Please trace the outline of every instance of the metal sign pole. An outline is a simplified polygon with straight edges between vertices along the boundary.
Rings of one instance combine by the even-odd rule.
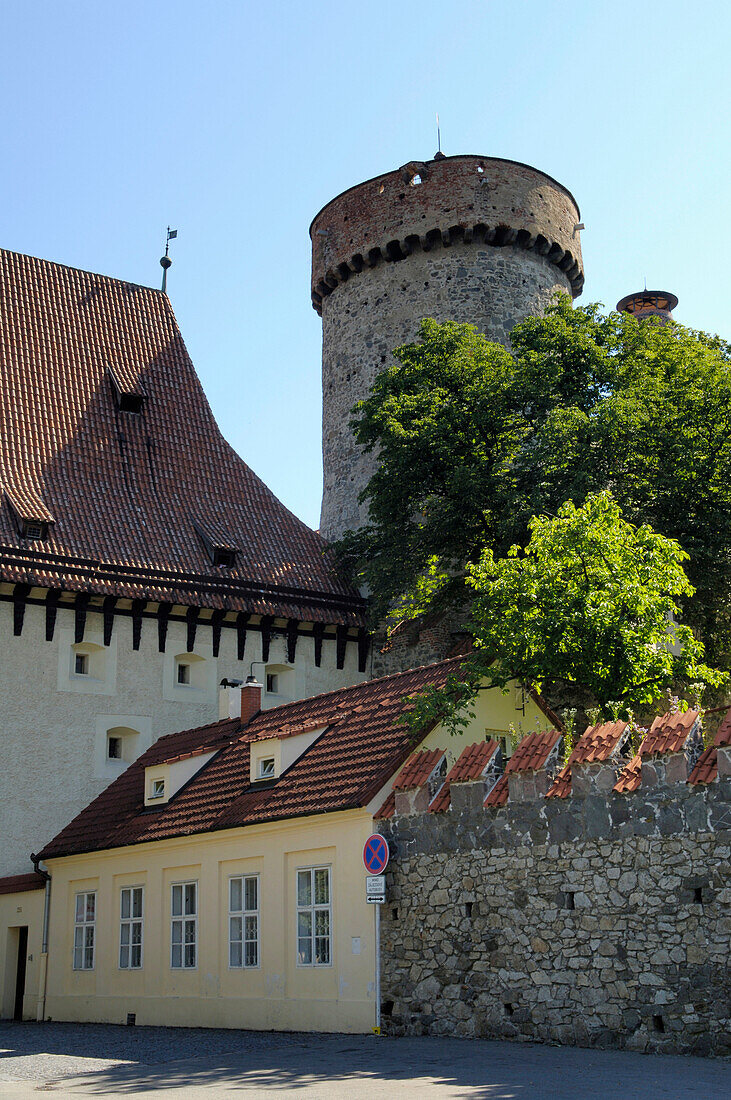
[[[381,1000],[380,987],[381,983],[380,936],[380,915],[381,903],[374,904],[375,914],[375,998],[376,1002],[375,1025],[375,1034],[381,1034]]]

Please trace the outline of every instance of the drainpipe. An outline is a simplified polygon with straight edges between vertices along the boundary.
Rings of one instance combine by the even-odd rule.
[[[32,853],[30,857],[36,872],[45,879],[45,891],[42,936],[42,945],[40,961],[39,990],[36,1020],[40,1022],[45,1018],[46,993],[47,987],[49,917],[50,912],[51,880],[50,874],[39,866],[41,858]]]

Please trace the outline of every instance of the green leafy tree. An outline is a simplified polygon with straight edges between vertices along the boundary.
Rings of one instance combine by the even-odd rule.
[[[505,558],[496,559],[491,549],[485,549],[478,562],[467,567],[467,582],[474,592],[472,615],[475,649],[462,673],[454,676],[445,693],[430,691],[419,701],[413,721],[417,723],[442,708],[450,721],[474,694],[481,679],[503,688],[516,679],[556,699],[578,697],[587,705],[598,705],[606,717],[621,709],[625,714],[645,709],[672,685],[722,684],[726,675],[703,664],[704,647],[688,626],[680,623],[680,600],[694,594],[682,564],[688,557],[676,542],[657,533],[646,525],[637,527],[626,521],[610,493],[590,494],[582,507],[566,502],[555,517],[537,516],[529,522],[530,537],[525,549],[514,545]]]
[[[450,606],[469,610],[472,593],[464,563],[477,561],[486,548],[499,560],[514,545],[527,546],[532,515],[555,515],[567,499],[579,505],[591,494],[610,488],[628,523],[649,526],[676,541],[689,553],[688,574],[697,594],[678,598],[689,622],[700,631],[711,659],[727,668],[731,642],[731,353],[722,340],[681,327],[614,313],[603,315],[597,306],[575,308],[561,295],[543,318],[528,318],[513,329],[511,351],[486,339],[470,326],[424,320],[419,342],[396,349],[394,363],[378,376],[370,396],[356,407],[354,423],[361,446],[379,453],[381,464],[363,494],[370,508],[370,526],[343,539],[338,548],[342,560],[374,595],[374,621],[396,605],[399,614],[413,615]]]

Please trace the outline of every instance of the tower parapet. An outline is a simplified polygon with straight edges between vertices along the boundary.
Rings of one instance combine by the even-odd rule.
[[[357,502],[378,461],[358,448],[349,425],[351,407],[367,395],[378,372],[390,361],[393,348],[416,338],[422,317],[472,323],[489,337],[507,344],[512,327],[525,316],[541,314],[557,289],[578,297],[583,285],[579,209],[571,193],[551,177],[527,165],[495,158],[464,155],[414,162],[346,190],[322,209],[310,227],[313,251],[312,301],[323,320],[323,444],[324,490],[320,532],[330,540],[365,523],[368,510]]]

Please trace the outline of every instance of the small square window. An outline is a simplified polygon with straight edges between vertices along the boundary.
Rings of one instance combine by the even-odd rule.
[[[44,538],[44,527],[39,523],[29,522],[25,521],[23,528],[23,536],[29,539],[38,540]]]
[[[274,777],[275,771],[275,758],[264,758],[259,761],[259,777],[261,779]]]
[[[178,684],[190,685],[190,664],[178,663],[177,668],[177,680]]]
[[[151,786],[151,792],[150,796],[152,799],[163,798],[165,793],[165,781],[163,777],[159,779],[153,779]]]
[[[122,758],[122,738],[117,736],[109,736],[107,744],[107,755],[108,759],[118,760]]]
[[[88,654],[76,653],[74,660],[74,671],[76,675],[89,675],[89,658]]]
[[[277,694],[279,690],[279,678],[278,674],[268,673],[266,677],[266,689],[268,694]]]
[[[219,548],[214,548],[212,558],[213,566],[231,568],[235,566],[236,556],[235,551]]]

